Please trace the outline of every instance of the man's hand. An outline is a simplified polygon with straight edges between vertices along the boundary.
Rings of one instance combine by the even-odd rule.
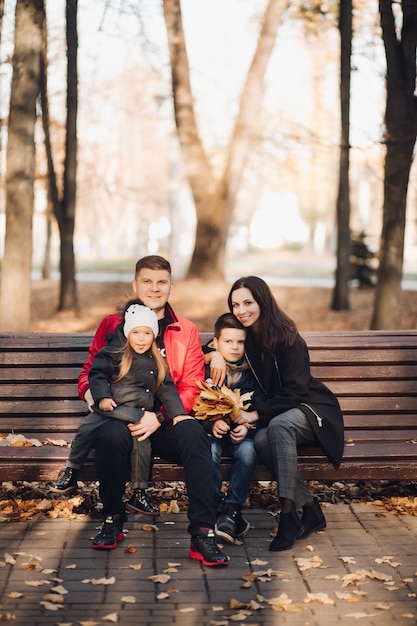
[[[139,422],[133,423],[129,423],[128,427],[131,432],[132,436],[137,438],[138,441],[144,441],[154,433],[161,425],[158,420],[155,412],[145,411],[142,417]]]
[[[87,389],[84,395],[84,399],[87,404],[89,412],[93,412],[92,405],[93,407],[94,402],[91,391],[90,389]]]
[[[195,418],[189,415],[179,415],[175,417],[174,417],[172,421],[174,426],[180,422],[184,421],[185,420],[194,420]]]
[[[222,419],[219,419],[214,421],[212,429],[212,432],[215,437],[220,439],[221,438],[225,436],[230,430],[230,426],[229,425],[226,421]]]

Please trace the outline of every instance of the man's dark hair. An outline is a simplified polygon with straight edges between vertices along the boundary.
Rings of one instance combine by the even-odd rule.
[[[219,316],[214,325],[214,336],[218,339],[223,329],[232,328],[243,330],[246,330],[244,326],[240,322],[232,313],[227,312]]]
[[[137,262],[135,268],[135,277],[143,268],[153,270],[166,270],[171,276],[171,266],[169,262],[163,257],[158,255],[150,255],[140,258]]]

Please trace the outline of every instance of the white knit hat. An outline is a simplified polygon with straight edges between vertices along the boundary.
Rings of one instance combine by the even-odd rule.
[[[123,331],[126,338],[128,337],[130,332],[136,327],[141,326],[145,326],[151,328],[155,337],[158,335],[159,328],[157,316],[150,308],[136,304],[128,306],[124,316],[124,324]]]

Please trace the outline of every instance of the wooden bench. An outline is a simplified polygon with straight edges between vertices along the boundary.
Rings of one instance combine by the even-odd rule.
[[[417,331],[369,331],[347,332],[303,332],[309,347],[313,374],[327,384],[338,397],[345,417],[346,442],[343,462],[339,470],[334,470],[318,447],[300,449],[300,461],[304,475],[309,480],[367,480],[372,479],[417,480]],[[80,421],[86,413],[86,405],[77,396],[77,378],[92,339],[92,334],[0,333],[0,433],[6,435],[12,433],[39,440],[43,445],[36,447],[0,446],[0,480],[54,481],[69,455],[69,448],[45,443],[48,439],[71,442]],[[154,480],[183,480],[182,467],[156,459],[153,474]],[[85,480],[95,479],[94,464],[90,459],[79,476]],[[267,481],[270,477],[265,467],[259,464],[254,479]],[[226,458],[223,465],[225,480],[230,465]],[[207,340],[211,333],[201,333],[202,343]]]

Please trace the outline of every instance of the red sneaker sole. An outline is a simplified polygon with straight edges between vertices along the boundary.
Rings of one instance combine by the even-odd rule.
[[[116,539],[115,543],[111,544],[104,544],[104,543],[92,545],[93,550],[94,549],[105,549],[107,550],[116,548],[119,542],[120,543],[124,538],[124,534],[122,533],[116,537]]]
[[[190,548],[189,555],[190,558],[201,561],[205,566],[223,566],[228,565],[229,560],[230,559],[213,562],[209,561],[211,562],[205,560],[202,554]]]

